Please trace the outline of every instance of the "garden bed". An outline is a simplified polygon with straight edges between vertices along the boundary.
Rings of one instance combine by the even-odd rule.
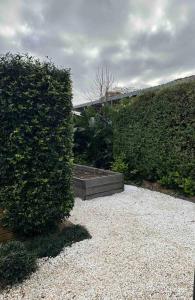
[[[123,174],[110,171],[86,166],[82,165],[75,165],[73,175],[73,187],[75,196],[85,200],[91,199],[103,196],[106,196],[121,192],[124,190],[124,181]]]

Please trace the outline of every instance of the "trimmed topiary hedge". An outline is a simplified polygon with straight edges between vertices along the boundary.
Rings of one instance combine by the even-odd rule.
[[[72,97],[70,73],[69,69],[58,69],[50,62],[40,62],[39,60],[27,55],[15,55],[8,54],[0,57],[0,154],[0,206],[3,210],[3,216],[2,223],[10,229],[23,234],[32,234],[45,231],[49,227],[54,225],[65,216],[69,216],[69,213],[73,206],[73,198],[71,188],[72,160],[72,105],[71,101]]]
[[[161,183],[167,186],[176,188],[191,196],[195,195],[195,82],[188,82],[179,85],[154,92],[149,92],[136,98],[133,103],[128,105],[119,107],[115,113],[113,124],[114,128],[114,156],[116,161],[120,158],[124,163],[128,165],[128,174],[129,178],[133,178],[137,177],[152,180],[160,180]]]

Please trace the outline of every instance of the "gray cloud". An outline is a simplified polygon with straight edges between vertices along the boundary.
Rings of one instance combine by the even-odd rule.
[[[195,73],[195,61],[194,57],[195,43],[194,37],[195,31],[195,0],[157,0],[153,1],[149,0],[98,0],[46,0],[23,0],[7,1],[3,0],[0,4],[2,16],[0,20],[0,52],[13,51],[29,52],[41,58],[48,56],[59,66],[71,67],[73,76],[74,88],[75,93],[74,102],[86,101],[82,97],[82,92],[88,90],[98,65],[106,63],[113,72],[120,84],[129,85],[135,85],[139,87],[168,81],[177,77]]]

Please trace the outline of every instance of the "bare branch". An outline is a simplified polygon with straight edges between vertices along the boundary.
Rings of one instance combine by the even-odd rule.
[[[109,96],[109,92],[110,92],[113,86],[114,82],[114,77],[109,68],[106,64],[105,66],[101,65],[103,66],[99,66],[96,73],[94,83],[92,89],[95,95],[95,97],[98,93],[98,98],[102,100],[103,101],[107,101]]]

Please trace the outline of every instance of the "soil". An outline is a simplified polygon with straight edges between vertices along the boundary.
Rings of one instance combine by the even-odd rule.
[[[64,230],[65,228],[74,227],[74,224],[68,220],[63,220],[65,221],[60,222],[58,226],[60,232]]]
[[[6,242],[13,239],[14,237],[13,233],[5,228],[0,224],[0,243],[2,242]],[[0,207],[0,220],[1,220],[3,213],[3,211]]]
[[[87,170],[83,171],[82,169],[82,171],[77,169],[78,170],[74,170],[73,172],[73,176],[81,179],[87,179],[99,177],[106,176],[106,174],[105,173],[100,171],[100,172],[95,171],[94,169],[94,171],[90,170],[92,171]]]
[[[187,197],[178,193],[179,192],[172,189],[170,189],[163,187],[160,183],[156,182],[146,181],[148,180],[143,180],[141,187],[146,188],[150,190],[156,191],[159,192],[170,195],[174,197],[180,198],[195,203],[195,196],[191,197]]]

